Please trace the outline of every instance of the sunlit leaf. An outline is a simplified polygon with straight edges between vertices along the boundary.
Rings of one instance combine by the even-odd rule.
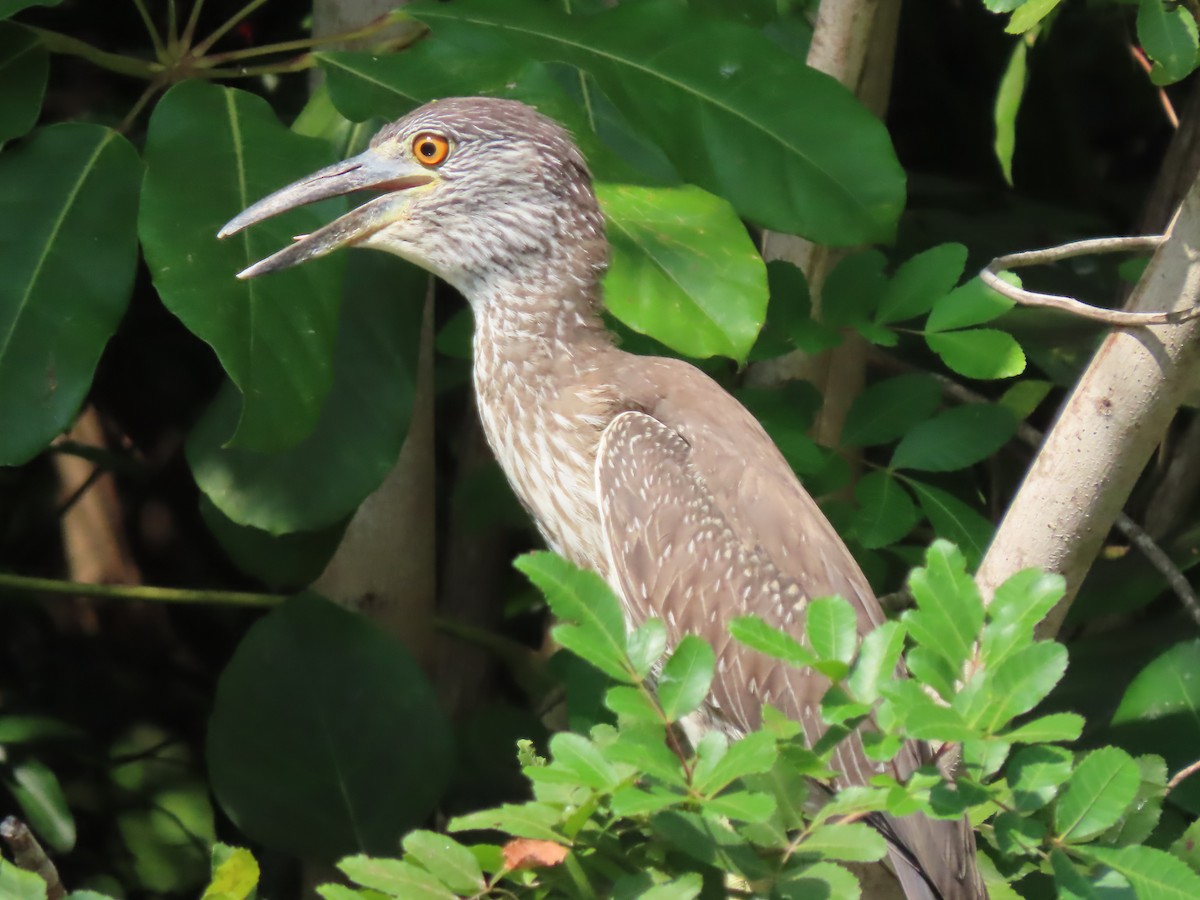
[[[1054,825],[1060,838],[1071,843],[1085,841],[1099,834],[1117,822],[1136,795],[1139,782],[1139,770],[1134,760],[1122,750],[1112,747],[1106,747],[1091,752],[1082,759],[1064,787],[1055,807]]]
[[[901,440],[892,457],[893,468],[939,472],[960,470],[980,462],[1003,447],[1013,436],[1017,423],[1008,410],[993,404],[975,403],[952,408],[914,426]]]
[[[670,721],[676,721],[697,708],[706,695],[713,678],[715,659],[711,646],[697,636],[687,635],[680,641],[663,667],[657,682],[657,693],[664,713]]]

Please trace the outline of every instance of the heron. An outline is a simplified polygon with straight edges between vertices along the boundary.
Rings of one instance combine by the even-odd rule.
[[[709,698],[690,726],[695,731],[718,728],[734,739],[759,727],[765,702],[798,721],[809,743],[825,733],[819,704],[830,683],[816,671],[788,667],[729,638],[730,619],[753,614],[778,627],[798,631],[811,598],[840,594],[853,606],[863,635],[884,622],[883,611],[853,556],[756,419],[717,383],[684,360],[636,356],[619,348],[602,321],[602,279],[610,259],[604,219],[585,159],[565,128],[524,103],[500,98],[471,97],[434,100],[381,129],[364,152],[274,192],[232,219],[219,233],[222,238],[303,204],[364,190],[378,195],[238,274],[242,279],[264,275],[352,245],[388,251],[429,271],[464,295],[474,315],[473,384],[484,433],[512,487],[552,550],[603,577],[620,598],[630,628],[656,616],[664,622],[671,644],[691,633],[705,638],[715,650],[716,670]],[[945,822],[917,814],[904,817],[875,816],[901,887],[909,900],[976,900],[987,896],[975,859],[974,833],[965,819]],[[927,745],[909,741],[887,765],[868,760],[855,733],[835,750],[843,782],[861,784],[885,769],[901,780],[932,759]]]

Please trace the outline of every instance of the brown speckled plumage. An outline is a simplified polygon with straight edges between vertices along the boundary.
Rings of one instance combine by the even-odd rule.
[[[694,724],[740,735],[759,726],[762,702],[769,702],[800,723],[811,742],[825,731],[818,707],[828,682],[816,673],[788,668],[729,639],[728,622],[750,612],[800,634],[807,600],[838,593],[854,605],[862,633],[884,621],[879,605],[850,553],[756,420],[707,376],[682,361],[636,357],[617,349],[600,322],[600,280],[608,260],[602,219],[583,158],[563,128],[521,103],[466,97],[430,103],[379,132],[364,165],[386,169],[389,159],[416,171],[405,157],[414,135],[430,130],[448,136],[453,150],[430,186],[404,192],[404,210],[386,227],[368,229],[354,242],[394,252],[448,280],[467,297],[475,316],[474,383],[485,434],[514,489],[553,549],[602,574],[622,598],[631,626],[653,616],[663,618],[672,642],[689,633],[704,635],[716,649],[718,672],[706,711]],[[974,863],[974,836],[966,823],[880,817],[876,824],[890,840],[893,860],[907,897],[976,900],[986,895]],[[266,216],[295,189],[308,200],[337,191],[313,185],[346,172],[345,163],[268,199],[227,226],[229,232]],[[882,768],[867,760],[856,737],[841,743],[836,759],[847,783],[861,783]],[[318,242],[304,241],[249,270],[253,274],[329,251]],[[925,746],[910,743],[887,768],[901,779],[929,758]]]

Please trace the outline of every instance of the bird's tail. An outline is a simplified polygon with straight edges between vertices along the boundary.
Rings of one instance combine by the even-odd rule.
[[[886,816],[877,825],[888,841],[890,858],[907,900],[987,900],[987,891],[977,865],[974,832],[965,816],[958,820],[934,820],[919,813],[901,818]]]

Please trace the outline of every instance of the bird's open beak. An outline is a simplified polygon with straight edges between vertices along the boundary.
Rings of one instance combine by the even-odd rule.
[[[364,240],[396,220],[409,200],[406,191],[432,182],[434,176],[414,162],[386,158],[372,149],[360,155],[330,166],[275,192],[251,206],[224,225],[218,233],[219,239],[231,236],[254,224],[309,203],[362,190],[386,192],[310,234],[297,236],[292,244],[238,273],[239,278],[245,279],[287,268]]]

